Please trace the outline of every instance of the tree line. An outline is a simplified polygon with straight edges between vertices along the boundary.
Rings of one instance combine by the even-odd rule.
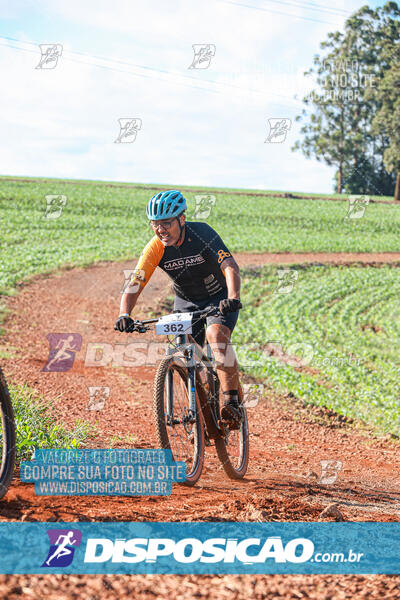
[[[326,40],[320,44],[321,53],[314,56],[313,65],[304,75],[314,78],[315,88],[304,97],[305,108],[295,119],[302,122],[301,133],[302,139],[294,144],[293,150],[301,150],[306,156],[315,158],[337,168],[335,175],[335,191],[339,193],[380,195],[394,195],[395,200],[400,201],[400,10],[397,3],[391,1],[373,10],[368,5],[361,8],[345,21],[344,32],[329,33]]]

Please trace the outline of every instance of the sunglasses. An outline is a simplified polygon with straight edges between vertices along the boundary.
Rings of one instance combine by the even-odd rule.
[[[163,221],[150,221],[149,223],[150,227],[151,227],[155,230],[159,229],[161,227],[167,230],[169,230],[175,220],[175,217],[174,219]]]

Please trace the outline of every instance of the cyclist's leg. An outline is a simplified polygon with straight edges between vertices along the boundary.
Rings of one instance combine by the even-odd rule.
[[[211,316],[207,318],[207,325],[206,334],[207,340],[211,347],[213,352],[220,381],[223,392],[225,392],[233,389],[237,391],[239,382],[238,366],[234,350],[231,344],[231,335],[236,325],[239,313],[239,311],[227,313],[225,316]],[[227,297],[226,291],[210,299],[209,304],[219,306],[219,302]]]
[[[228,327],[222,324],[216,323],[208,326],[206,332],[207,340],[212,349],[218,374],[223,392],[234,389],[237,390],[239,381],[238,374],[238,367],[236,357],[232,346],[230,340],[231,331]]]
[[[221,411],[222,419],[230,423],[231,427],[236,427],[240,424],[239,399],[239,376],[237,360],[230,339],[238,317],[238,311],[234,313],[229,313],[223,317],[210,317],[207,321],[207,328],[206,332],[207,340],[212,349],[216,364],[216,367],[221,387],[224,397],[224,404]]]

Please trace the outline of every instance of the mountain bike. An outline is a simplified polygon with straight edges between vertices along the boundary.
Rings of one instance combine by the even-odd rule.
[[[0,499],[7,493],[14,471],[16,451],[16,438],[14,412],[5,378],[0,367],[0,458]]]
[[[161,448],[170,449],[175,461],[184,461],[186,465],[186,485],[193,486],[200,478],[204,463],[205,446],[211,446],[214,441],[217,454],[228,477],[235,479],[243,478],[247,470],[249,458],[249,435],[246,409],[243,403],[243,390],[239,384],[239,407],[241,418],[239,429],[232,429],[221,421],[219,402],[219,381],[217,373],[213,366],[214,362],[211,348],[207,343],[206,352],[196,343],[191,335],[193,322],[197,319],[205,320],[209,316],[220,315],[219,309],[213,305],[191,313],[175,313],[158,318],[139,321],[135,321],[131,330],[140,333],[148,331],[155,323],[156,334],[169,336],[166,357],[160,360],[154,379],[153,416],[159,444]]]

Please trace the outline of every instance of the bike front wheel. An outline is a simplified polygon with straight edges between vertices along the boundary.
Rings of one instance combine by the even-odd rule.
[[[242,403],[242,394],[240,390],[240,401],[241,423],[239,430],[228,430],[224,438],[215,439],[216,452],[226,474],[232,479],[242,479],[245,475],[247,471],[249,459],[249,432],[246,408]]]
[[[3,374],[0,368],[0,459],[0,498],[4,497],[8,490],[14,471],[16,451],[16,439],[14,413],[7,385]]]
[[[188,387],[188,371],[185,365],[178,357],[171,356],[161,360],[156,373],[154,383],[153,413],[155,426],[160,447],[171,450],[174,461],[182,461],[186,463],[186,478],[185,485],[192,486],[197,482],[201,475],[204,462],[204,425],[199,400],[196,393],[196,411],[194,415],[190,409]]]

